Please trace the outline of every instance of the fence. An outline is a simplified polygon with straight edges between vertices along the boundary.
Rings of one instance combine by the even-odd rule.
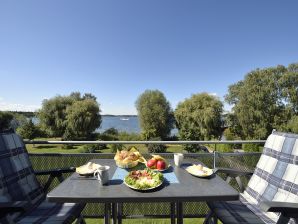
[[[247,171],[249,170],[253,170],[261,154],[262,153],[220,153],[215,151],[214,153],[185,153],[183,157],[197,161],[203,162],[207,167],[217,167],[234,168]],[[77,167],[93,159],[113,158],[115,154],[105,153],[68,154],[54,153],[31,153],[30,156],[34,169],[39,170],[51,169],[65,167]],[[24,143],[28,144],[110,144],[216,144],[242,144],[251,143],[258,144],[263,143],[266,141],[261,141],[256,141],[184,141],[105,141],[86,141],[82,142],[72,141],[64,142],[66,141],[30,141]],[[123,206],[123,218],[155,217],[169,217],[171,211],[169,203],[139,203],[136,207],[134,203],[125,203]],[[183,207],[184,217],[203,217],[207,214],[208,210],[206,203],[202,202],[184,202]],[[104,213],[104,205],[90,203],[84,208],[83,215],[86,217],[103,217]],[[167,159],[173,159],[173,153],[164,153],[160,155]],[[48,177],[38,177],[41,184],[45,184]],[[58,180],[54,180],[49,189],[50,190],[59,184]],[[143,155],[146,159],[151,158],[149,154]],[[233,181],[231,184],[236,188],[236,185]],[[244,183],[248,183],[246,179],[243,179]],[[65,178],[70,174],[65,174]]]

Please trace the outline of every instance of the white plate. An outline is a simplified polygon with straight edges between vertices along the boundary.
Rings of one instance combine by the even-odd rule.
[[[213,170],[203,166],[203,171],[198,170],[197,165],[193,165],[186,168],[187,173],[188,172],[192,175],[199,177],[208,177],[212,175],[213,174]],[[206,172],[203,172],[204,171]]]
[[[149,188],[145,189],[140,189],[130,185],[129,184],[125,182],[125,178],[124,181],[123,181],[126,186],[132,189],[140,191],[146,191],[158,188],[160,186],[163,184],[163,180],[159,185]]]
[[[86,164],[76,168],[76,171],[79,175],[84,176],[89,176],[93,175],[95,170],[101,166],[101,165],[94,163],[90,162]]]

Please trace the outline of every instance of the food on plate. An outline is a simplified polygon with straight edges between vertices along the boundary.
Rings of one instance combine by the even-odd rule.
[[[136,166],[139,162],[144,163],[145,161],[144,157],[138,152],[136,148],[133,147],[129,150],[120,150],[122,151],[117,150],[117,152],[114,157],[114,161],[115,160],[118,167],[125,168],[131,168]]]
[[[151,159],[147,161],[146,166],[151,169],[163,170],[167,169],[169,165],[168,164],[166,160],[166,159],[159,155],[152,155],[152,158]]]
[[[159,170],[163,170],[166,169],[166,162],[163,160],[158,160],[156,164],[156,168]]]
[[[212,169],[207,168],[209,167],[204,167],[204,166],[200,164],[196,165],[194,163],[194,165],[187,167],[186,170],[191,174],[197,176],[204,177],[212,175],[213,173]]]
[[[93,175],[94,171],[101,166],[101,165],[91,162],[89,162],[86,164],[76,168],[76,172],[81,175]]]
[[[153,159],[151,159],[147,161],[147,167],[152,168],[150,169],[155,169],[156,167],[157,160]]]
[[[143,170],[137,170],[129,172],[129,173],[124,179],[124,183],[130,187],[134,189],[143,190],[147,190],[155,188],[159,186],[163,183],[163,174],[159,172],[155,172],[149,169],[145,169]]]

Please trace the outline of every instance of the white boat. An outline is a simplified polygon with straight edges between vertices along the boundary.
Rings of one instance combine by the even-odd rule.
[[[128,118],[120,118],[120,120],[127,121],[130,119]]]

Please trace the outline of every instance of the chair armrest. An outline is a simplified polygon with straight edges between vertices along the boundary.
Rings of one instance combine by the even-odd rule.
[[[75,167],[70,167],[68,168],[62,168],[47,170],[35,171],[34,173],[37,175],[53,175],[55,176],[60,175],[64,173],[71,173],[75,171]]]
[[[243,192],[245,189],[244,184],[243,184],[241,179],[240,176],[250,176],[254,173],[251,171],[243,171],[234,169],[226,168],[216,168],[212,171],[214,171],[214,173],[223,173],[227,175],[226,182],[229,184],[232,178],[236,178],[235,179],[238,185],[240,192]]]
[[[215,168],[214,171],[216,173],[223,173],[228,174],[228,175],[233,177],[240,176],[251,176],[253,173],[253,171],[243,171],[234,169],[226,168]]]
[[[260,207],[263,211],[268,212],[279,212],[283,214],[284,216],[292,218],[298,218],[298,203],[283,202],[273,201],[264,201],[260,203]]]
[[[11,201],[7,202],[0,202],[0,208],[1,212],[0,217],[2,217],[9,213],[13,212],[17,212],[24,211],[26,210],[26,206],[28,202],[26,201]]]

